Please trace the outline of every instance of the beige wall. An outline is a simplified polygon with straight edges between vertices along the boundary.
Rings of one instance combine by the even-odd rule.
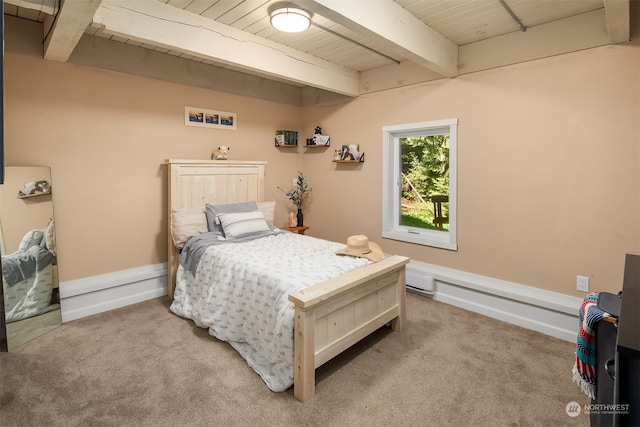
[[[640,253],[640,129],[640,58],[638,46],[613,47],[595,49],[365,96],[347,103],[305,108],[305,123],[320,124],[335,145],[359,143],[367,161],[361,165],[337,165],[330,162],[333,150],[304,157],[304,166],[316,196],[307,216],[314,233],[331,240],[344,241],[347,235],[361,232],[378,241],[387,253],[403,254],[416,260],[576,296],[584,296],[576,291],[576,275],[590,276],[592,290],[617,292],[621,286],[625,253]],[[382,126],[458,117],[458,252],[431,248],[381,238]]]
[[[56,213],[60,277],[62,282],[166,261],[166,176],[162,162],[168,158],[191,158],[208,159],[219,144],[231,146],[230,157],[234,159],[269,161],[266,179],[266,198],[285,198],[275,187],[290,185],[297,170],[297,153],[279,151],[274,146],[275,129],[295,128],[301,120],[300,108],[82,66],[52,62],[22,55],[6,54],[5,59],[5,157],[7,165],[51,165],[54,207]],[[235,112],[238,122],[236,131],[184,126],[184,105]],[[281,222],[285,223],[286,209],[283,205],[278,213]]]
[[[362,96],[352,102],[301,108],[81,66],[56,63],[10,53],[5,58],[5,153],[7,165],[51,165],[62,282],[166,261],[165,174],[161,164],[165,158],[208,158],[213,149],[222,144],[231,146],[231,158],[267,160],[267,198],[279,200],[278,222],[285,224],[286,200],[276,187],[289,185],[297,170],[303,170],[313,188],[313,202],[304,213],[312,235],[342,242],[351,234],[362,232],[379,242],[386,252],[404,254],[418,260],[576,296],[575,275],[590,275],[592,289],[619,291],[625,252],[640,253],[639,55],[637,46],[601,48],[411,87]],[[458,231],[459,250],[454,252],[381,239],[381,126],[454,117],[459,118]],[[214,130],[183,126],[184,105],[237,112],[238,131]],[[332,137],[332,148],[291,151],[273,148],[273,131],[279,128],[299,129],[301,139],[311,135],[316,124]],[[359,143],[367,156],[363,165],[336,165],[330,161],[334,147],[346,143]]]

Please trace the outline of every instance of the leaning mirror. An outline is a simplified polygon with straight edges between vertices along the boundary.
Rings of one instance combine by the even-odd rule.
[[[5,167],[5,182],[0,187],[0,243],[2,278],[2,297],[4,319],[0,319],[3,329],[7,350],[11,351],[61,325],[61,316],[58,287],[58,270],[50,167]]]

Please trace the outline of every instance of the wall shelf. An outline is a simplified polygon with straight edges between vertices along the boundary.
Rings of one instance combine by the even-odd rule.
[[[18,194],[18,199],[24,199],[36,197],[43,196],[51,194],[51,192],[43,192],[31,194],[25,194],[20,191]]]
[[[364,163],[364,152],[362,152],[358,160],[334,160],[331,162],[338,163],[354,163],[352,164],[359,163]]]
[[[277,130],[275,133],[275,147],[298,147],[298,131],[282,130]]]
[[[296,148],[299,146],[296,144],[281,144],[277,142],[277,139],[275,142],[275,147],[282,148]]]

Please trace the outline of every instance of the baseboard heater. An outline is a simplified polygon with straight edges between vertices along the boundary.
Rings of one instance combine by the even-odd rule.
[[[421,271],[413,270],[407,267],[406,274],[406,287],[407,291],[409,291],[427,296],[433,297],[435,289],[434,282],[434,277],[426,275]]]

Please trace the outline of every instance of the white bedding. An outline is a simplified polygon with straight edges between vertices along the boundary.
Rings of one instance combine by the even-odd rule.
[[[335,255],[334,252],[346,245],[291,233],[283,233],[243,243],[235,243],[209,247],[201,259],[195,275],[179,266],[174,299],[170,309],[176,314],[193,320],[197,326],[209,329],[209,333],[220,340],[227,341],[245,358],[247,362],[263,379],[270,389],[277,392],[287,390],[293,383],[293,305],[288,299],[289,294],[298,290],[324,281],[369,264],[367,259]]]
[[[42,314],[57,309],[59,304],[50,304],[52,295],[53,271],[53,267],[49,264],[40,271],[24,280],[19,282],[12,286],[4,286],[6,322],[9,323]]]

